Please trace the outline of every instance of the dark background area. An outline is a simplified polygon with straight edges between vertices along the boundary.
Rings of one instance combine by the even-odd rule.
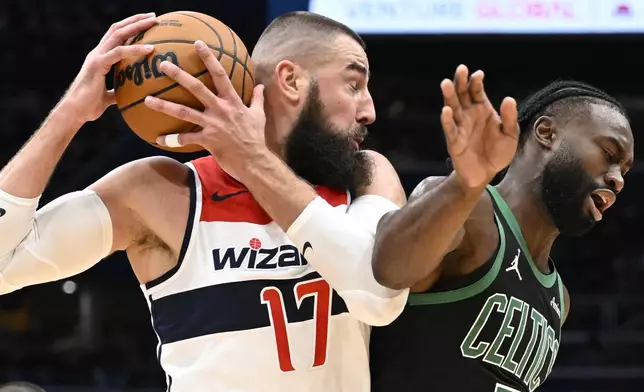
[[[570,78],[585,81],[608,91],[622,101],[630,114],[637,141],[644,125],[644,96],[642,82],[644,36],[594,35],[554,36],[435,35],[431,36],[365,36],[373,74],[370,84],[379,118],[371,128],[368,145],[386,154],[394,163],[408,192],[425,176],[447,174],[445,148],[438,118],[441,106],[439,83],[461,63],[486,72],[486,89],[496,106],[504,96],[523,97],[552,80]],[[29,288],[0,298],[0,381],[24,379],[48,386],[50,391],[163,390],[165,381],[155,357],[156,340],[145,301],[123,254],[117,254],[64,285],[62,281]],[[644,230],[640,201],[644,199],[644,166],[637,160],[619,200],[596,229],[583,239],[558,239],[552,256],[572,296],[572,309],[564,330],[562,346],[552,375],[541,391],[640,391],[644,389],[644,263],[642,241]],[[270,9],[263,0],[221,1],[171,1],[3,0],[0,4],[0,74],[4,76],[0,88],[0,110],[2,114],[0,164],[4,165],[39,125],[76,75],[84,58],[112,23],[137,12],[191,10],[209,14],[227,23],[251,49],[266,24]],[[141,141],[127,129],[115,107],[110,109],[101,119],[84,127],[67,151],[44,196],[44,203],[64,193],[84,188],[110,170],[126,162],[161,152]],[[273,4],[273,11],[284,11],[299,4],[294,0]],[[636,158],[643,156],[641,144],[636,143]],[[174,155],[183,162],[193,155]]]

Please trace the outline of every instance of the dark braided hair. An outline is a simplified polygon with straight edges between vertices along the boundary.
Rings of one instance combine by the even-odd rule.
[[[520,128],[519,143],[519,151],[524,146],[534,122],[540,117],[545,115],[559,118],[568,117],[585,109],[587,105],[592,104],[604,105],[616,109],[627,118],[625,109],[616,99],[599,89],[584,83],[576,81],[555,81],[529,96],[518,105],[518,120]]]
[[[534,122],[540,117],[545,115],[561,119],[576,114],[585,109],[587,105],[592,104],[606,105],[617,110],[623,115],[628,118],[624,107],[613,97],[601,90],[585,83],[576,81],[562,81],[558,80],[551,83],[521,101],[518,105],[518,120],[520,131],[518,145],[518,150],[521,151],[527,140]],[[507,167],[497,175],[496,181],[505,176],[507,172]],[[453,169],[451,159],[447,158],[447,165],[449,169]]]

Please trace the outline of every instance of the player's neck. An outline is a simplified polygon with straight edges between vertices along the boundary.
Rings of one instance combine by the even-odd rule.
[[[266,144],[270,151],[271,151],[283,160],[285,159],[283,149],[284,145],[283,141],[279,139],[277,135],[282,135],[286,133],[280,131],[283,127],[287,127],[287,123],[284,119],[274,115],[270,111],[266,110],[265,140]]]
[[[559,233],[551,219],[545,206],[542,201],[540,190],[540,181],[538,177],[533,178],[523,175],[517,175],[509,172],[497,188],[510,208],[520,227],[530,253],[538,268],[545,273],[551,272],[548,260],[552,246]]]

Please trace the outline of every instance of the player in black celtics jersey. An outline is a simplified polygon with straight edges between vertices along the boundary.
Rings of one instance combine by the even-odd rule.
[[[407,206],[381,220],[373,261],[374,271],[380,283],[393,288],[411,287],[413,292],[402,315],[388,327],[373,328],[371,342],[372,392],[488,391],[493,392],[533,391],[544,381],[553,368],[560,342],[562,325],[570,308],[570,300],[554,265],[549,258],[551,246],[559,234],[577,236],[590,230],[614,201],[624,185],[624,176],[633,162],[633,137],[627,117],[617,101],[596,88],[576,82],[557,82],[549,85],[523,102],[519,109],[511,98],[505,98],[498,115],[484,94],[482,72],[476,72],[469,77],[467,67],[459,66],[453,82],[446,79],[441,85],[445,101],[441,120],[454,170],[447,178],[427,178],[414,191]],[[488,186],[489,182],[507,166],[507,173],[497,187]]]

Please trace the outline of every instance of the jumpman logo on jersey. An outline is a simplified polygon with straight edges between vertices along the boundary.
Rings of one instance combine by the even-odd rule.
[[[504,271],[508,272],[512,270],[515,270],[521,282],[522,278],[519,269],[518,270],[519,264],[518,264],[520,253],[521,255],[521,249],[518,249],[516,254],[512,262],[510,267],[509,267]]]

